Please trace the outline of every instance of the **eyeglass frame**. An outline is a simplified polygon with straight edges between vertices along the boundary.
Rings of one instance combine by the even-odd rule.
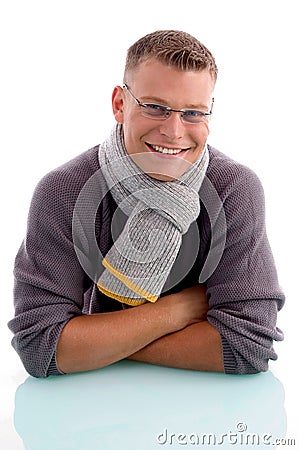
[[[141,109],[141,113],[146,110],[150,106],[155,106],[161,108],[161,112],[164,111],[164,116],[160,117],[151,116],[150,114],[145,115],[143,112],[143,116],[154,120],[165,120],[169,118],[171,113],[174,112],[181,113],[180,117],[184,123],[190,124],[192,125],[196,125],[200,123],[204,123],[204,119],[198,122],[194,122],[186,120],[186,112],[195,112],[201,114],[200,118],[209,117],[212,115],[213,106],[214,102],[214,98],[212,98],[212,104],[209,112],[204,112],[199,110],[191,109],[174,109],[167,106],[153,103],[142,103],[139,99],[135,97],[128,85],[125,82],[122,87],[129,93],[136,103]]]

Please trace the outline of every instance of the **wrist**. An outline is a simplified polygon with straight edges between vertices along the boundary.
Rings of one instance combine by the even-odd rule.
[[[175,314],[174,307],[171,303],[169,296],[161,298],[154,303],[147,302],[146,304],[139,306],[139,308],[142,308],[147,311],[148,318],[151,323],[161,332],[161,336],[177,331],[182,328],[180,321],[177,314]]]

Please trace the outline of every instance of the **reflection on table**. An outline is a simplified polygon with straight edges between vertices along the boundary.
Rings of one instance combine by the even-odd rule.
[[[286,431],[286,416],[284,408],[284,390],[280,381],[270,372],[253,375],[228,375],[167,368],[129,361],[121,361],[105,368],[91,372],[38,379],[30,377],[17,389],[15,400],[15,426],[27,450],[138,450],[200,448],[238,449],[247,448],[253,449],[274,448],[275,439],[284,438]]]

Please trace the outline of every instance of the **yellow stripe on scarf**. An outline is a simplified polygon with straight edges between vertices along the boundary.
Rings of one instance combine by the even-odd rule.
[[[140,287],[133,282],[126,276],[120,272],[114,267],[110,263],[105,257],[102,262],[103,266],[111,273],[117,278],[121,281],[130,289],[134,292],[150,302],[155,302],[158,298],[158,296],[152,294]],[[130,305],[135,305],[144,303],[144,301],[137,300],[121,296],[108,290],[102,286],[101,286],[99,282],[97,284],[98,287],[104,294],[121,301]]]

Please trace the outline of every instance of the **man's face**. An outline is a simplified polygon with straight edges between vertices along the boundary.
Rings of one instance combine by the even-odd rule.
[[[172,178],[172,169],[177,172],[175,168],[182,166],[182,174],[193,163],[198,159],[205,145],[209,132],[209,121],[198,123],[187,123],[182,120],[180,113],[172,112],[168,118],[160,120],[145,117],[141,114],[141,109],[127,90],[119,86],[114,89],[113,96],[113,109],[116,120],[123,124],[124,140],[128,154],[135,158],[137,154],[142,154],[141,158],[149,161],[149,168],[144,171],[150,171],[151,176],[160,180],[168,180]],[[134,96],[144,103],[152,103],[170,107],[174,109],[191,109],[209,113],[211,108],[214,83],[210,74],[207,70],[199,72],[193,71],[179,71],[161,63],[154,58],[139,65],[137,69],[130,73],[126,82]],[[165,153],[161,153],[161,149],[172,149],[174,154]]]

